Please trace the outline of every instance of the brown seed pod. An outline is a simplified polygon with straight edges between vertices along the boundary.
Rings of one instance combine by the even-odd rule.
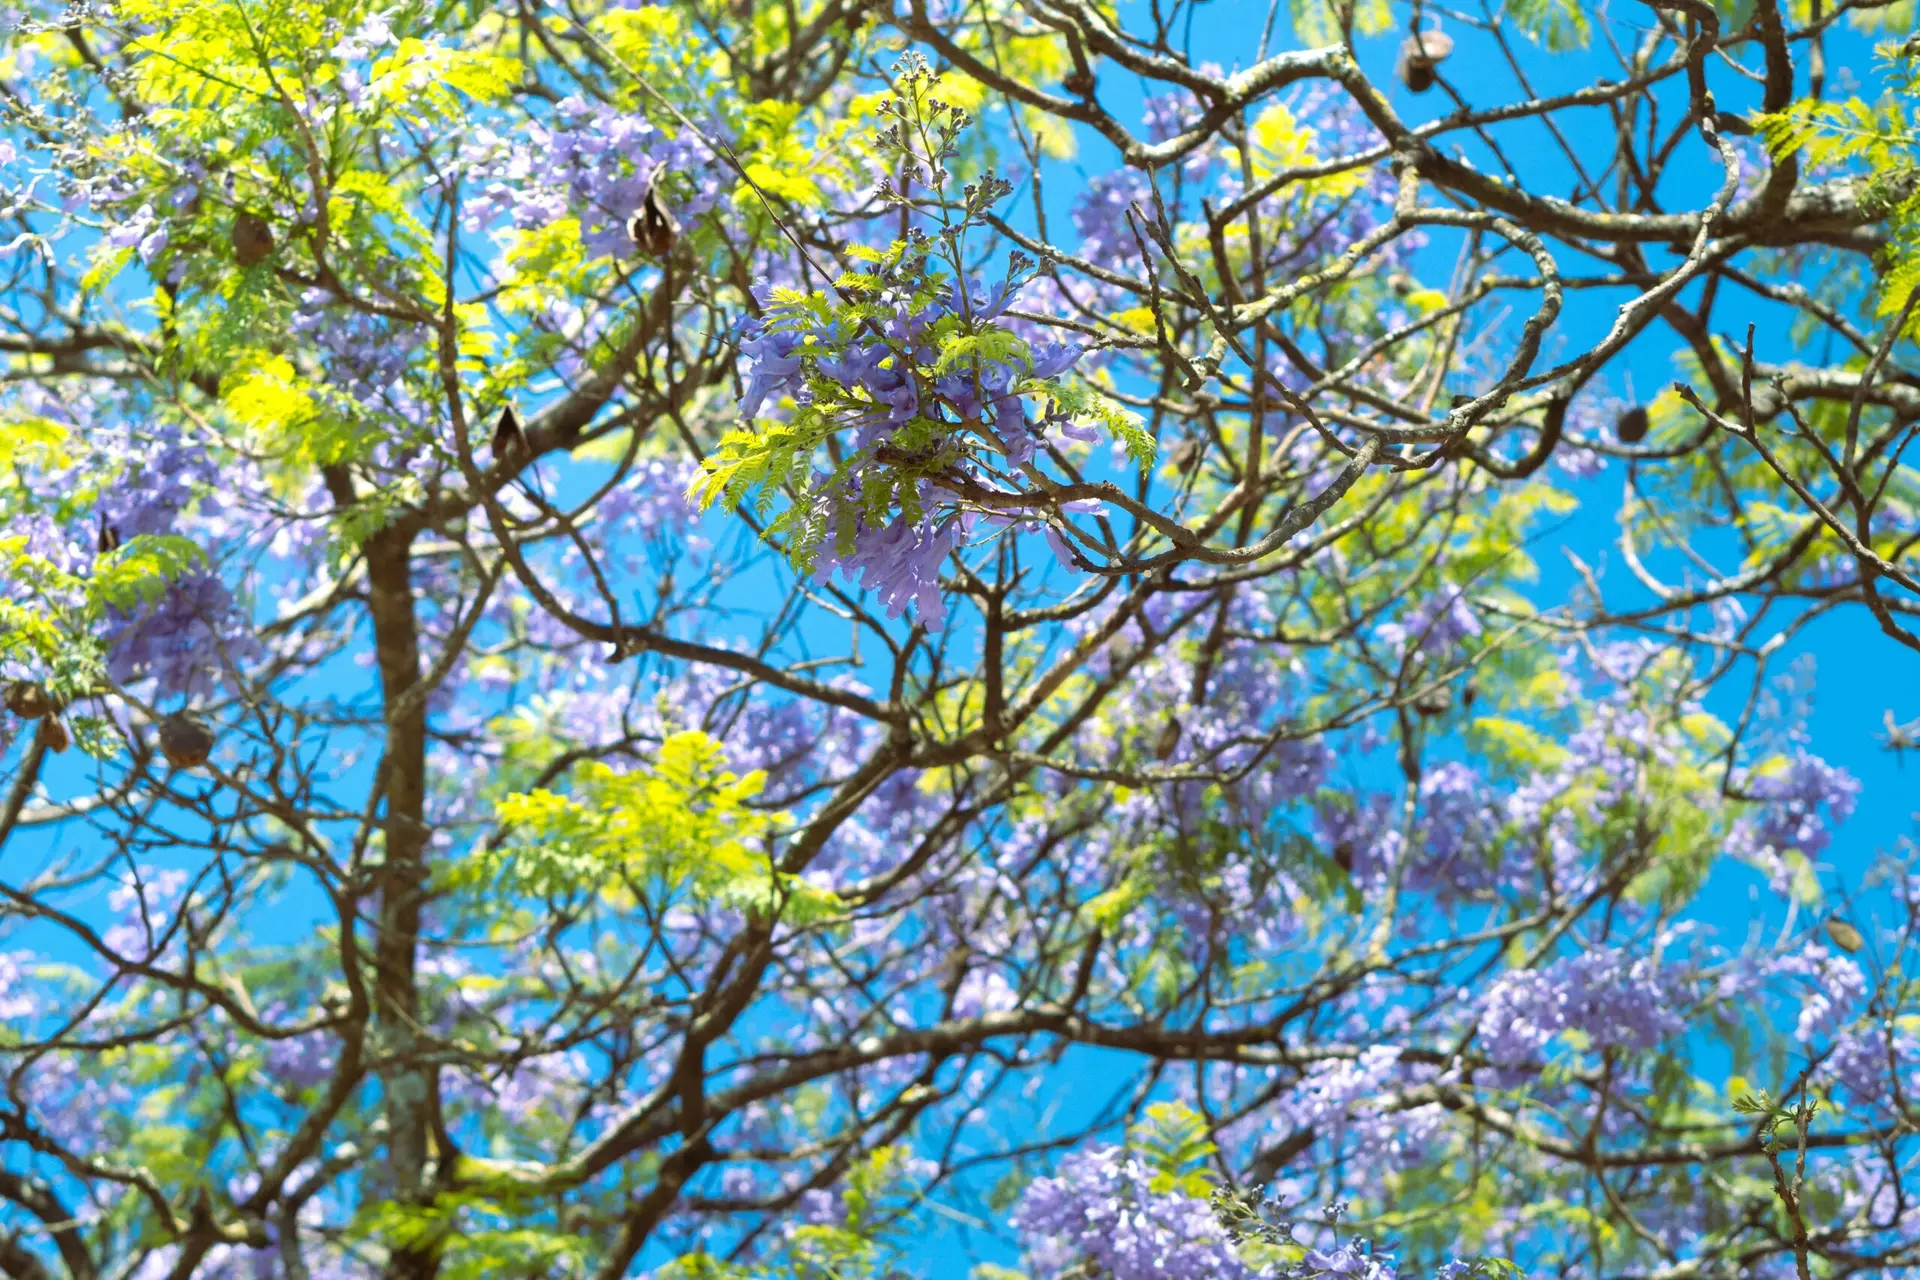
[[[1831,941],[1842,950],[1850,954],[1857,953],[1865,946],[1865,938],[1852,924],[1835,916],[1826,921],[1825,930]]]
[[[237,262],[242,268],[249,268],[265,260],[273,252],[274,240],[270,225],[264,217],[244,211],[236,216],[229,239]]]
[[[21,719],[34,720],[47,715],[54,710],[52,700],[42,685],[26,680],[16,680],[8,684],[4,697],[6,708]]]
[[[216,741],[215,734],[207,722],[192,712],[183,710],[169,714],[160,722],[158,736],[160,749],[170,765],[177,769],[188,769],[200,766],[206,762]]]
[[[1177,717],[1170,716],[1157,737],[1155,745],[1155,759],[1166,760],[1175,752],[1182,735],[1182,727]]]
[[[59,717],[50,715],[41,722],[39,733],[48,750],[57,753],[63,753],[72,745],[70,733]]]
[[[650,185],[641,209],[629,222],[628,231],[638,250],[645,256],[658,260],[666,257],[680,233],[681,227],[661,198],[657,179]]]
[[[1402,45],[1396,70],[1397,75],[1409,91],[1417,94],[1429,91],[1435,83],[1435,67],[1450,54],[1454,45],[1451,37],[1438,30],[1428,30],[1409,35]]]
[[[1649,425],[1649,417],[1646,408],[1642,406],[1633,406],[1621,414],[1616,423],[1616,437],[1624,443],[1633,444],[1644,439],[1648,433]]]
[[[508,405],[503,410],[496,424],[491,443],[495,460],[501,460],[516,452],[523,457],[531,455],[532,450],[523,428],[512,406]]]
[[[1443,685],[1420,694],[1413,702],[1415,711],[1423,717],[1434,717],[1445,714],[1452,707],[1452,692],[1447,686]]]
[[[108,554],[118,549],[121,544],[121,536],[117,527],[107,524],[102,514],[100,521],[96,547],[99,554],[103,555]]]

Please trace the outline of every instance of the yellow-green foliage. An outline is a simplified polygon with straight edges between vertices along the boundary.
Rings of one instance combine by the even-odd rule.
[[[1755,122],[1774,157],[1799,155],[1812,167],[1846,167],[1870,174],[1869,202],[1879,203],[1892,231],[1877,295],[1876,309],[1881,316],[1895,316],[1908,309],[1920,280],[1920,186],[1911,181],[1920,161],[1920,110],[1916,101],[1916,60],[1920,55],[1911,44],[1881,47],[1880,54],[1890,65],[1895,89],[1878,105],[1856,96],[1834,102],[1801,98],[1780,112],[1756,115]],[[1904,330],[1909,337],[1920,336],[1920,314],[1909,314]]]
[[[705,733],[689,729],[667,737],[649,768],[621,771],[597,761],[580,765],[567,795],[542,788],[510,794],[497,802],[497,817],[513,834],[506,847],[475,860],[457,878],[485,884],[498,875],[521,891],[555,896],[593,890],[615,908],[631,906],[641,895],[652,899],[684,892],[698,899],[719,899],[752,911],[809,920],[832,914],[840,905],[834,894],[775,868],[775,837],[788,826],[787,815],[750,806],[766,781],[761,770],[739,776],[728,769],[720,744]]]

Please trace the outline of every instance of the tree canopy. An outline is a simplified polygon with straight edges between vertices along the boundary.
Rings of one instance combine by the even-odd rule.
[[[1897,703],[1920,686],[1920,193],[1909,0],[1524,0],[1447,6],[1424,0],[433,0],[21,0],[0,53],[0,981],[0,1273],[22,1279],[571,1277],[1098,1280],[1888,1277],[1920,1269],[1920,877],[1909,848],[1835,842],[1861,793],[1844,744],[1813,740],[1805,636],[1826,618],[1861,624],[1831,695],[1886,703],[1886,747],[1920,746]]]

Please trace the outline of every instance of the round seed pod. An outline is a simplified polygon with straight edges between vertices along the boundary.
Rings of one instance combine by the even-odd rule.
[[[57,753],[65,752],[72,744],[69,732],[63,723],[57,716],[49,715],[41,723],[39,733],[48,750]]]
[[[1157,737],[1154,752],[1156,759],[1165,760],[1171,756],[1177,748],[1182,735],[1182,727],[1177,717],[1170,716]]]
[[[216,741],[215,734],[206,721],[189,711],[176,711],[163,719],[159,724],[158,738],[160,749],[170,765],[178,770],[198,767],[206,762]]]
[[[1410,91],[1417,94],[1429,91],[1435,83],[1435,67],[1452,53],[1453,43],[1452,38],[1436,28],[1411,34],[1402,44],[1395,73]]]
[[[244,268],[249,268],[265,260],[273,252],[274,240],[270,225],[264,217],[248,212],[241,212],[236,216],[229,239],[238,264]]]
[[[1453,698],[1449,687],[1443,685],[1418,695],[1413,704],[1415,711],[1423,717],[1435,717],[1444,714],[1451,709]]]
[[[1646,408],[1642,406],[1633,406],[1621,414],[1616,423],[1616,437],[1624,443],[1633,444],[1644,439],[1649,431],[1649,417]]]
[[[47,715],[53,710],[52,700],[42,685],[28,680],[15,680],[7,685],[4,697],[5,707],[14,714],[25,720],[35,720]]]

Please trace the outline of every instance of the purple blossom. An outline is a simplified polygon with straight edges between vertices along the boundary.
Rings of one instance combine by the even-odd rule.
[[[1181,1193],[1153,1191],[1154,1170],[1119,1148],[1102,1148],[1067,1156],[1055,1176],[1036,1179],[1021,1197],[1012,1222],[1022,1236],[1036,1276],[1049,1280],[1081,1274],[1087,1265],[1109,1280],[1254,1280],[1258,1273],[1243,1263],[1205,1201]]]
[[[929,520],[914,524],[902,515],[878,530],[861,524],[854,533],[852,553],[843,556],[831,542],[820,549],[814,577],[825,583],[836,569],[850,577],[859,574],[861,588],[877,592],[889,618],[899,618],[911,602],[919,621],[933,631],[945,626],[946,608],[938,583],[939,566],[957,545],[957,525],[950,520],[937,524]]]
[[[1536,1065],[1545,1046],[1565,1031],[1578,1031],[1603,1046],[1646,1050],[1685,1028],[1680,1010],[1687,1004],[1687,988],[1681,974],[1645,956],[1635,957],[1618,948],[1592,948],[1537,969],[1509,972],[1494,982],[1482,1001],[1481,1038],[1489,1059],[1502,1066]]]

